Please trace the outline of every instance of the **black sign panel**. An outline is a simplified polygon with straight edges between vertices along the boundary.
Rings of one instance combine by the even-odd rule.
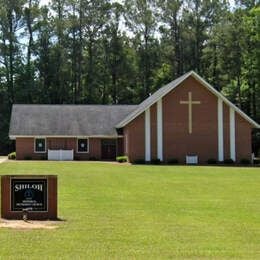
[[[12,179],[11,182],[11,210],[14,211],[21,211],[25,209],[29,211],[39,211],[37,212],[47,211],[47,179]]]

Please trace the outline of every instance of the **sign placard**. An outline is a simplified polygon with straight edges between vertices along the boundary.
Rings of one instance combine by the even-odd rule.
[[[38,178],[28,179],[11,178],[11,211],[22,211],[26,209],[30,211],[37,212],[44,212],[48,210],[47,203],[47,198],[48,188],[47,179]]]

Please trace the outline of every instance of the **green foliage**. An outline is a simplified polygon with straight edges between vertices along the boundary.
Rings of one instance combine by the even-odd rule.
[[[8,159],[11,160],[15,160],[16,158],[16,152],[13,152],[8,154]]]
[[[25,155],[24,158],[24,160],[32,160],[32,157],[29,155]]]
[[[158,165],[162,163],[160,159],[158,158],[154,158],[151,160],[151,164],[153,164]]]
[[[93,156],[88,159],[91,161],[95,161],[99,160],[95,157]]]
[[[121,163],[128,162],[128,157],[126,156],[117,156],[116,159],[117,162]]]
[[[247,165],[251,164],[250,160],[246,158],[242,158],[240,161],[240,164]]]
[[[176,158],[171,158],[167,160],[167,164],[171,164],[176,165],[174,164],[179,164],[179,160]]]
[[[137,164],[146,164],[146,161],[143,159],[137,159],[132,163]]]
[[[207,160],[207,163],[210,164],[217,164],[217,160],[213,158],[211,158]]]
[[[226,164],[234,164],[234,160],[230,158],[228,158],[223,161],[225,165]]]

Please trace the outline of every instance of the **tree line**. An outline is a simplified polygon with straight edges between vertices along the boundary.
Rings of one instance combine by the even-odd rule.
[[[11,106],[15,103],[32,104],[137,104],[164,84],[192,69],[197,72],[251,117],[259,122],[260,113],[259,59],[260,55],[259,37],[260,7],[255,0],[237,0],[232,7],[227,0],[126,0],[122,1],[102,0],[53,0],[47,5],[42,6],[38,0],[0,0],[0,152],[5,152],[10,149],[8,134]]]

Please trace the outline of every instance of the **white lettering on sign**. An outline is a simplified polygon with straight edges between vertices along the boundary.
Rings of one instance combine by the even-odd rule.
[[[15,192],[26,189],[32,189],[36,190],[43,191],[43,185],[41,184],[16,184],[15,187]]]

